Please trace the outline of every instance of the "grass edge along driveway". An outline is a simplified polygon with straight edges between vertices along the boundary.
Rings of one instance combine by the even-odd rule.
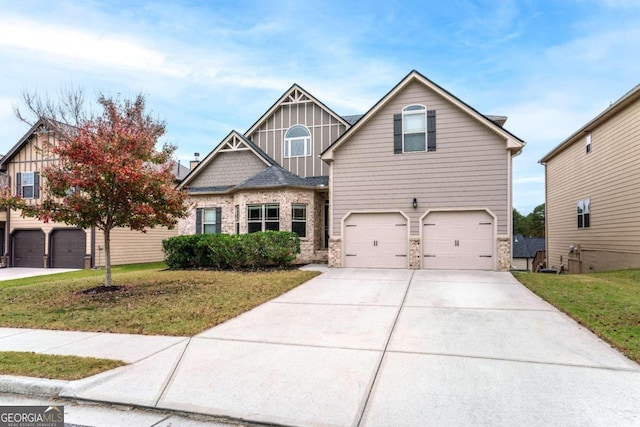
[[[513,273],[517,280],[536,294],[590,330],[630,359],[640,364],[640,270],[622,270],[618,271],[581,274],[548,274],[517,272]]]
[[[206,271],[202,270],[178,271],[166,270],[163,263],[115,267],[113,273],[114,285],[123,287],[120,291],[92,295],[82,294],[82,290],[100,285],[103,279],[103,272],[88,270],[0,282],[0,327],[12,327],[154,335],[192,336],[247,311],[296,287],[320,273],[295,269],[254,272]]]

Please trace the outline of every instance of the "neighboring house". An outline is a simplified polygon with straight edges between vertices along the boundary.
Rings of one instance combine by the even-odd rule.
[[[535,271],[538,266],[534,265],[534,259],[538,251],[545,251],[545,238],[527,237],[520,235],[513,235],[513,246],[512,269],[527,271]]]
[[[416,71],[412,71],[363,116],[339,116],[298,85],[293,85],[244,135],[233,130],[179,185],[188,191],[195,204],[190,217],[180,223],[180,233],[243,233],[270,229],[296,231],[302,238],[301,262],[327,259],[332,267],[449,268],[509,270],[511,262],[511,175],[512,157],[520,152],[525,143],[502,127],[507,117],[483,115]]]
[[[23,218],[18,210],[4,210],[0,215],[0,227],[4,226],[3,240],[4,264],[11,267],[25,267],[88,268],[104,266],[104,241],[102,232],[97,229],[82,229],[64,224],[51,222],[46,223],[34,218]],[[5,176],[12,193],[34,203],[38,201],[42,184],[40,174],[44,167],[55,161],[45,149],[44,139],[53,137],[52,133],[48,132],[43,121],[38,121],[0,161],[0,170]],[[169,230],[163,227],[156,227],[143,233],[124,228],[117,228],[111,231],[111,265],[159,261],[165,259],[161,243],[165,238],[177,235],[177,229]],[[187,172],[178,163],[174,169],[183,173]]]
[[[631,268],[640,268],[640,217],[635,210],[640,204],[640,168],[638,164],[640,156],[640,84],[574,133],[539,161],[545,166],[546,186],[546,218],[547,266],[558,270],[563,269],[575,273]]]

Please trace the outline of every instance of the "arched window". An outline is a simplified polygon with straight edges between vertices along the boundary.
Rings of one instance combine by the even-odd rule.
[[[402,116],[403,142],[403,152],[422,151],[426,151],[426,108],[421,105],[410,105],[402,109]]]
[[[304,125],[294,125],[287,130],[284,141],[284,158],[311,156],[311,133]]]

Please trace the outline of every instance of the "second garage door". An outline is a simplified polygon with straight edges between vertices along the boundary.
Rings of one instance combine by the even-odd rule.
[[[406,218],[401,213],[357,213],[349,216],[344,223],[344,234],[343,238],[344,262],[344,267],[375,268],[408,268],[407,248],[408,244],[408,226]]]
[[[485,211],[436,211],[428,214],[422,222],[423,260],[423,268],[432,269],[461,269],[494,270],[493,244],[494,240],[494,218]]]
[[[50,236],[51,254],[51,267],[56,268],[72,268],[83,269],[85,266],[86,234],[84,230],[76,229],[61,229],[52,231]]]

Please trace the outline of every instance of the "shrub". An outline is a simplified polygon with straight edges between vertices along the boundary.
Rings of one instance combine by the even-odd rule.
[[[174,237],[163,240],[163,247],[165,254],[165,261],[170,269],[203,268],[209,268],[222,270],[247,268],[252,269],[268,266],[284,266],[293,262],[300,251],[300,241],[297,233],[280,231],[268,231],[241,235],[212,234],[188,235]]]

